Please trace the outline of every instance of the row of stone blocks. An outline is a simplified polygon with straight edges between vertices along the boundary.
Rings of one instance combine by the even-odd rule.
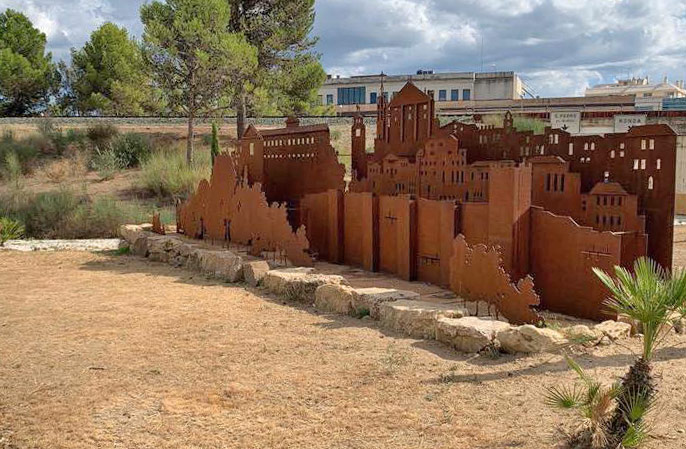
[[[314,268],[291,268],[271,269],[266,261],[240,255],[225,249],[215,249],[175,235],[160,235],[148,232],[141,226],[126,225],[120,231],[122,238],[127,241],[134,254],[155,260],[200,271],[210,276],[231,283],[244,281],[252,286],[259,286],[276,295],[295,301],[312,304],[320,311],[370,318],[379,322],[382,327],[414,338],[438,340],[461,352],[473,353],[488,349],[527,353],[554,351],[569,343],[569,332],[564,335],[554,330],[530,325],[516,326],[486,317],[471,317],[466,309],[453,304],[440,304],[421,300],[416,292],[382,288],[352,288],[343,276],[314,273]],[[628,336],[632,326],[624,323],[608,322],[591,329],[585,326],[571,328],[574,337],[579,336],[598,342],[604,337],[614,339]]]

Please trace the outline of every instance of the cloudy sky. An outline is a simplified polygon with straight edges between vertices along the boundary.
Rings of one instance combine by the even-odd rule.
[[[483,65],[484,70],[517,71],[536,93],[542,96],[582,95],[586,86],[626,77],[648,75],[656,82],[666,76],[671,80],[686,79],[686,0],[317,0],[315,34],[320,38],[318,46],[325,69],[332,74],[349,75],[385,72],[389,74],[412,73],[420,68],[441,71],[479,71]],[[124,26],[138,36],[142,32],[137,9],[147,0],[0,0],[0,10],[8,7],[24,11],[47,36],[49,48],[58,59],[68,58],[70,47],[81,46],[96,27],[107,20]]]

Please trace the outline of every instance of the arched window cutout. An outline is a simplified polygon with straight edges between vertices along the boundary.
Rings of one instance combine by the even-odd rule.
[[[648,179],[648,188],[649,190],[653,190],[654,186],[654,181],[652,176],[651,175]]]

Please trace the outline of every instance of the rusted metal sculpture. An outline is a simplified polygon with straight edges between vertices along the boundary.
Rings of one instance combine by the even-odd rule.
[[[306,266],[312,265],[312,257],[308,254],[309,246],[303,227],[293,232],[287,217],[287,209],[283,204],[275,203],[269,205],[260,183],[250,185],[245,181],[239,181],[235,171],[234,160],[230,155],[223,154],[216,157],[211,182],[202,179],[195,194],[184,204],[179,207],[177,229],[187,235],[196,238],[239,243],[250,246],[252,255],[259,255],[263,252],[282,253],[293,265]]]
[[[253,254],[283,252],[295,265],[311,265],[313,257],[449,287],[464,297],[486,301],[513,323],[534,323],[540,320],[536,306],[594,320],[608,317],[601,303],[607,293],[590,271],[595,265],[607,270],[613,265],[631,266],[636,258],[647,255],[670,268],[675,187],[676,136],[669,127],[654,125],[632,128],[628,133],[599,136],[573,136],[547,127],[543,135],[515,131],[512,114],[506,115],[503,128],[453,123],[440,127],[435,117],[433,99],[409,82],[389,103],[383,91],[378,100],[376,135],[373,154],[366,153],[364,120],[357,115],[351,129],[352,178],[346,192],[343,180],[344,169],[330,143],[327,125],[300,126],[296,119],[289,119],[285,128],[270,130],[247,129],[234,156],[219,156],[210,181],[201,182],[195,195],[178,208],[178,229],[190,236],[250,244]]]
[[[161,222],[160,213],[156,212],[153,213],[152,222],[152,230],[153,232],[161,235],[165,235],[166,234],[165,229],[162,223]]]
[[[533,288],[533,280],[528,276],[521,279],[517,285],[512,284],[509,276],[503,268],[501,262],[500,253],[494,248],[488,248],[484,245],[480,244],[470,247],[462,235],[458,235],[454,240],[450,274],[450,288],[456,293],[466,299],[474,301],[484,301],[495,307],[497,311],[514,324],[535,324],[543,319],[533,308],[541,303]]]

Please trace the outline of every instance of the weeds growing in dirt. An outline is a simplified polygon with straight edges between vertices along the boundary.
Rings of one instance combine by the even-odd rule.
[[[0,217],[0,247],[4,246],[5,243],[9,240],[17,239],[21,238],[24,234],[24,229],[23,225],[19,222],[11,219],[7,217]]]
[[[399,348],[396,344],[392,343],[388,345],[384,354],[380,360],[383,370],[386,375],[395,375],[399,370],[401,368],[409,363],[410,357],[408,353],[403,349]]]

